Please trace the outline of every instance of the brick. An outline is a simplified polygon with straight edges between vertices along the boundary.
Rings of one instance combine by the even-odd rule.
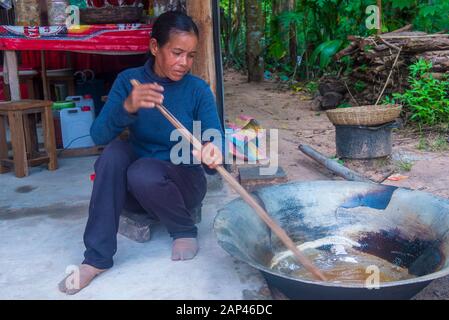
[[[253,166],[251,167],[241,167],[237,170],[239,170],[239,180],[242,186],[248,190],[248,191],[252,191],[260,187],[272,185],[287,182],[288,180],[287,176],[283,168],[279,166],[276,173],[272,175],[260,175],[260,166]]]
[[[145,213],[137,213],[126,210],[123,210],[119,223],[119,229],[118,233],[134,241],[141,243],[148,242],[151,238],[151,231],[154,226],[159,223],[158,219],[152,215]],[[202,205],[197,207],[190,210],[195,224],[201,223],[201,217],[202,211],[201,209]]]
[[[143,213],[136,213],[125,210],[124,209],[120,218],[119,227],[119,234],[120,234],[134,241],[141,243],[149,241],[151,237],[151,230],[153,226],[159,222],[151,217],[149,214]]]

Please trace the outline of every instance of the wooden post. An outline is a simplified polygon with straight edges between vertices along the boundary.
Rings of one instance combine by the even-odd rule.
[[[55,170],[58,168],[57,159],[56,147],[55,134],[53,118],[51,106],[47,105],[44,108],[43,120],[44,140],[44,144],[48,157],[49,157],[48,170]]]
[[[194,64],[192,68],[192,73],[204,79],[210,86],[213,92],[216,93],[216,82],[214,48],[212,10],[212,5],[210,0],[205,1],[189,0],[187,3],[187,14],[191,16],[199,28],[200,37]]]
[[[5,57],[4,62],[6,63],[6,67],[4,71],[7,73],[7,78],[5,75],[4,79],[7,80],[10,88],[10,93],[11,101],[16,101],[21,99],[19,81],[17,60],[16,51],[4,51]]]
[[[41,74],[42,78],[43,92],[44,100],[49,100],[49,90],[47,76],[46,64],[45,51],[41,50]]]

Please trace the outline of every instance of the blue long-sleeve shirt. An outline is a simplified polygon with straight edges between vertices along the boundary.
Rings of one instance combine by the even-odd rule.
[[[114,139],[128,126],[130,133],[129,141],[138,157],[151,157],[170,162],[170,151],[177,141],[170,141],[170,136],[175,127],[155,108],[140,108],[136,114],[129,114],[124,108],[124,102],[129,95],[132,89],[131,79],[135,79],[142,83],[157,83],[164,87],[164,105],[191,133],[193,129],[193,121],[201,121],[201,134],[208,129],[217,129],[221,134],[221,149],[224,150],[224,135],[220,122],[214,97],[207,83],[198,77],[188,74],[178,81],[173,81],[167,78],[161,78],[153,72],[153,60],[149,59],[143,67],[128,69],[120,73],[114,83],[103,108],[100,114],[94,122],[91,128],[91,136],[96,144],[105,145]]]

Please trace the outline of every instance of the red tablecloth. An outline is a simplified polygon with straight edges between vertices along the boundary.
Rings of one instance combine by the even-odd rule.
[[[86,25],[68,29],[64,26],[31,27],[9,26],[0,26],[0,50],[46,50],[69,51],[104,52],[107,53],[140,53],[148,51],[149,47],[149,40],[151,32],[151,25],[139,24],[112,24],[110,25]]]
[[[151,25],[139,24],[112,24],[110,25],[88,25],[82,26],[78,29],[73,28],[68,29],[64,26],[36,27],[0,26],[0,50],[16,50],[22,52],[20,69],[29,68],[40,70],[41,65],[40,51],[44,49],[46,57],[46,66],[48,70],[68,67],[65,51],[86,52],[72,54],[72,67],[76,70],[91,69],[97,74],[101,72],[117,72],[133,65],[140,65],[144,63],[144,56],[120,56],[120,54],[139,54],[148,52],[150,35],[152,30]],[[26,85],[21,83],[21,95],[23,99],[27,97]],[[3,79],[0,79],[0,99],[3,99]],[[103,56],[88,54],[86,53],[105,53],[118,55]]]

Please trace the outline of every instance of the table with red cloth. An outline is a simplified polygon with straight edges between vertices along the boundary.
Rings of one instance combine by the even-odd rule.
[[[69,28],[62,26],[29,27],[17,26],[0,26],[0,50],[4,51],[4,68],[7,72],[7,79],[10,85],[12,100],[20,100],[18,77],[18,69],[16,51],[22,51],[22,66],[30,68],[41,68],[41,52],[45,50],[46,60],[45,67],[49,69],[59,69],[67,66],[65,51],[76,52],[71,65],[76,69],[93,69],[97,72],[120,70],[126,67],[131,58],[119,57],[125,55],[134,55],[147,53],[149,49],[149,42],[151,31],[151,25],[143,24],[112,24],[108,25],[82,25]],[[99,54],[104,56],[91,55],[92,53]],[[110,58],[103,55],[111,55]]]

